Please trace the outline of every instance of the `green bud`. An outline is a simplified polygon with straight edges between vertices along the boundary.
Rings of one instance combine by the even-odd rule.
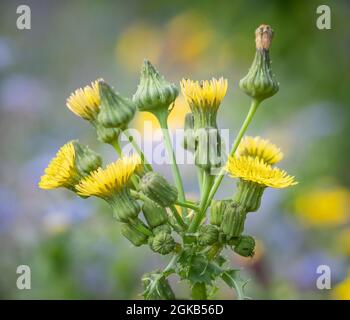
[[[223,219],[225,210],[226,210],[226,206],[230,204],[233,201],[229,200],[223,200],[215,201],[217,200],[212,200],[211,206],[210,209],[210,223],[213,225],[219,226],[220,228]]]
[[[175,296],[167,280],[164,275],[159,272],[149,273],[144,274],[142,278],[142,282],[144,289],[143,295],[146,300],[174,300]]]
[[[142,209],[143,213],[148,225],[152,228],[165,224],[167,221],[167,214],[166,209],[160,206],[155,202],[151,200],[146,200],[143,204]]]
[[[185,117],[184,126],[184,133],[183,148],[189,151],[194,152],[195,150],[196,141],[194,127],[194,115],[191,113],[187,113]]]
[[[236,203],[231,203],[231,204],[227,206],[225,211],[223,220],[221,226],[222,231],[226,235],[227,241],[234,237],[237,237],[241,235],[244,229],[244,227],[246,216],[246,212],[244,207]]]
[[[100,110],[98,116],[98,120],[104,127],[111,128],[126,128],[128,124],[134,116],[136,109],[135,105],[133,103],[130,99],[122,97],[111,88],[107,83],[100,79],[99,84],[99,88],[100,92],[101,102]]]
[[[162,255],[166,255],[174,250],[176,244],[174,239],[169,233],[163,232],[161,232],[156,235],[155,235],[151,244],[151,248],[153,251],[158,253]]]
[[[261,102],[265,99],[270,97],[279,91],[279,86],[272,72],[269,54],[269,49],[273,35],[273,31],[271,27],[267,25],[262,25],[255,31],[256,39],[256,52],[254,60],[247,75],[244,78],[240,80],[239,85],[242,91],[251,97]]]
[[[137,201],[132,197],[128,188],[125,188],[119,192],[115,193],[112,198],[107,200],[113,208],[113,214],[115,218],[119,221],[124,222],[128,222],[138,217],[138,215],[141,209]]]
[[[218,241],[219,231],[219,230],[216,226],[212,225],[202,225],[199,231],[198,243],[203,246],[211,245],[217,242]]]
[[[209,171],[213,167],[219,167],[221,164],[221,138],[218,129],[210,127],[205,128],[196,129],[195,134],[196,145],[195,156],[195,164],[199,167],[205,170]]]
[[[251,182],[242,180],[239,180],[237,184],[237,192],[234,198],[234,201],[245,207],[247,212],[253,212],[258,210],[260,206],[261,202],[261,200],[265,187],[256,183]]]
[[[100,167],[102,163],[102,159],[100,155],[93,151],[87,146],[80,144],[76,139],[73,143],[75,151],[75,162],[77,169],[82,176],[88,175],[90,172],[95,170],[99,167]]]
[[[161,76],[152,64],[147,60],[145,60],[142,67],[140,81],[136,92],[133,97],[133,101],[137,107],[141,111],[158,112],[162,110],[168,111],[169,107],[175,100],[179,93],[177,87],[173,84],[166,81],[163,76]]]
[[[142,192],[148,197],[163,207],[167,207],[168,206],[174,204],[177,199],[178,195],[178,191],[175,187],[170,185],[166,179],[160,175],[154,172],[147,172],[142,178],[139,187]]]
[[[234,248],[234,251],[238,254],[244,257],[251,257],[254,255],[255,241],[253,237],[245,235],[244,235],[240,237]]]
[[[140,246],[146,243],[147,243],[147,236],[142,233],[139,231],[133,226],[129,224],[123,223],[121,227],[121,232],[124,237],[125,237],[132,243],[136,246]]]
[[[152,229],[152,231],[156,236],[159,233],[163,232],[166,233],[171,234],[172,230],[170,226],[167,224],[164,224],[160,225]]]
[[[119,128],[107,128],[105,127],[97,121],[91,121],[95,128],[97,133],[97,137],[99,141],[110,144],[118,140],[120,133],[121,135],[122,130]]]

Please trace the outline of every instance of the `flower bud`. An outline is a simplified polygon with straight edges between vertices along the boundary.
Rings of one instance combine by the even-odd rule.
[[[185,117],[184,128],[184,133],[183,148],[189,151],[194,152],[195,150],[196,141],[195,137],[194,128],[194,115],[191,113],[187,113]]]
[[[142,192],[148,197],[163,207],[166,207],[173,204],[177,200],[178,192],[176,188],[170,185],[166,179],[160,175],[154,172],[147,172],[142,178],[139,187]]]
[[[140,81],[136,92],[133,97],[133,101],[140,111],[159,112],[157,111],[162,110],[168,111],[169,107],[175,100],[179,93],[177,87],[173,84],[166,81],[164,77],[160,75],[153,65],[147,60],[145,60],[142,67]]]
[[[231,240],[229,239],[232,238],[240,236],[244,229],[244,226],[246,217],[246,213],[245,208],[240,205],[236,203],[231,203],[231,204],[227,206],[224,215],[223,221],[221,225],[221,228],[223,232],[226,236],[227,240]]]
[[[234,251],[238,254],[244,257],[251,257],[254,255],[255,241],[253,237],[245,235],[244,235],[240,237],[234,248]]]
[[[72,142],[75,150],[75,164],[78,171],[82,176],[87,175],[92,171],[96,170],[97,168],[101,166],[102,162],[102,159],[100,155],[93,151],[87,146],[81,144],[76,140]]]
[[[161,225],[160,225],[152,229],[152,232],[156,235],[162,232],[166,233],[171,234],[172,230],[170,226],[167,224],[163,224]]]
[[[138,215],[141,209],[137,201],[130,195],[130,191],[126,188],[125,188],[119,192],[114,194],[113,197],[107,200],[113,208],[113,216],[119,221],[124,222],[128,222],[138,217]]]
[[[273,35],[273,31],[271,27],[267,25],[262,25],[257,28],[255,33],[256,37],[256,52],[254,60],[247,75],[244,78],[240,80],[239,85],[242,91],[251,97],[261,102],[261,101],[274,95],[279,90],[279,86],[272,72],[269,54],[269,49]]]
[[[199,231],[198,243],[203,246],[211,245],[217,242],[218,241],[219,231],[219,230],[216,226],[212,225],[202,225]]]
[[[209,171],[213,167],[219,167],[221,163],[221,138],[218,129],[210,127],[205,128],[196,129],[195,134],[196,145],[195,156],[195,164],[199,167],[205,170]]]
[[[218,200],[220,201],[213,200],[210,209],[210,222],[212,225],[221,226],[224,215],[225,209],[226,211],[226,206],[230,204],[233,201],[229,200]]]
[[[254,212],[258,210],[260,206],[263,193],[265,189],[265,187],[256,183],[242,180],[240,180],[237,184],[237,192],[234,198],[234,201],[240,204],[241,206],[245,207],[247,212]]]
[[[167,221],[167,214],[166,209],[160,206],[155,202],[151,200],[147,200],[143,203],[142,210],[145,218],[149,227],[154,228],[161,225],[165,224]]]
[[[107,128],[105,127],[97,121],[91,121],[95,128],[97,133],[97,136],[98,140],[104,143],[108,143],[110,144],[118,140],[118,138],[122,131],[120,128]]]
[[[153,251],[158,253],[162,255],[166,255],[174,250],[176,244],[173,237],[168,233],[164,232],[161,232],[154,236],[154,237],[152,242],[150,246]]]
[[[129,224],[125,223],[123,223],[121,227],[121,232],[124,237],[125,237],[132,243],[137,247],[147,243],[147,236],[139,231],[133,226]]]
[[[102,80],[99,81],[99,86],[101,102],[100,110],[98,116],[98,120],[104,127],[111,128],[126,128],[128,124],[132,119],[136,111],[136,107],[130,99],[125,98],[121,96],[112,89],[107,83]]]

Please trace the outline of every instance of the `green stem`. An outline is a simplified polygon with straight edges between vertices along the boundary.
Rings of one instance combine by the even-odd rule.
[[[195,210],[196,211],[200,210],[199,209],[199,207],[197,205],[187,202],[176,201],[175,204],[179,206]]]
[[[232,146],[229,156],[233,156],[238,147],[240,142],[248,127],[260,103],[260,101],[253,99],[248,113]],[[205,203],[202,208],[202,212],[206,210],[210,204],[216,192],[220,185],[225,174],[225,172],[226,168],[224,166],[220,171],[219,175],[217,176],[211,189],[208,197],[206,203]]]
[[[127,129],[123,131],[124,134],[127,138],[133,147],[139,155],[147,171],[153,171],[153,169],[152,167],[146,159],[144,154],[142,150],[137,143],[134,138],[129,132]]]
[[[182,180],[179,169],[176,162],[176,158],[173,150],[169,133],[167,121],[168,115],[167,111],[161,111],[157,113],[154,113],[158,120],[162,129],[163,136],[166,149],[171,162],[172,173],[174,180],[176,186],[178,190],[178,197],[181,202],[186,202],[183,186]],[[183,216],[187,216],[187,209],[182,207],[182,214]]]
[[[214,176],[210,175],[210,173],[206,171],[204,171],[203,180],[203,190],[201,198],[201,202],[199,206],[200,210],[196,213],[191,223],[189,228],[189,232],[195,232],[203,219],[205,215],[206,209],[204,210],[202,209],[204,206],[206,202],[212,186]]]
[[[122,157],[122,151],[120,147],[119,141],[118,140],[110,144],[113,146],[117,153],[119,157]]]
[[[207,300],[207,294],[206,287],[205,283],[201,282],[197,282],[192,286],[192,290],[191,293],[192,299],[197,300]]]
[[[140,223],[136,223],[138,222],[131,219],[130,220],[130,224],[134,226],[136,230],[137,229],[140,232],[148,236],[152,236],[153,234],[149,229]]]
[[[202,195],[203,183],[203,169],[202,169],[198,167],[196,167],[198,182],[199,187],[200,195]]]
[[[172,273],[173,273],[174,269],[174,267],[178,258],[178,256],[176,253],[171,259],[167,266],[164,269],[162,273],[166,275],[164,276],[167,276]]]
[[[181,227],[181,228],[185,230],[187,229],[187,225],[186,224],[183,220],[181,216],[177,210],[176,209],[174,205],[172,205],[169,207],[173,214],[177,222]]]

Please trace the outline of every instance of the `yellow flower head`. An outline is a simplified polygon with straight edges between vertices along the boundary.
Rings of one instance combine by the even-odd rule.
[[[267,164],[271,165],[276,163],[282,160],[283,154],[279,148],[268,140],[260,138],[259,136],[255,137],[247,136],[241,142],[238,148],[237,153],[238,156],[249,156],[254,158],[256,157],[262,160]]]
[[[60,187],[66,187],[72,189],[77,182],[78,182],[79,176],[77,173],[75,163],[75,149],[72,141],[63,145],[57,153],[56,157],[52,159],[48,166],[45,170],[45,174],[41,178],[38,186],[42,189],[52,189]]]
[[[286,172],[277,168],[274,168],[260,160],[260,159],[247,156],[242,156],[240,157],[229,157],[228,163],[226,169],[232,177],[239,178],[245,181],[253,182],[266,187],[281,188],[285,188],[289,186],[297,184],[293,177],[288,175]]]
[[[332,295],[333,299],[342,300],[350,300],[350,273],[347,278],[346,278],[335,287],[332,293]]]
[[[100,107],[100,102],[99,83],[100,79],[91,83],[91,86],[86,86],[83,88],[78,89],[73,93],[69,97],[66,104],[69,109],[78,116],[83,118],[87,120],[93,120],[98,112]]]
[[[198,82],[187,79],[183,79],[180,83],[182,92],[191,108],[192,112],[199,111],[212,111],[216,112],[219,107],[221,102],[226,94],[228,85],[227,80],[221,77],[219,80],[213,78],[209,81],[207,80]]]
[[[135,155],[128,157],[124,157],[110,164],[104,169],[100,168],[90,173],[90,175],[81,180],[79,184],[75,187],[79,195],[84,196],[95,196],[106,199],[112,197],[114,193],[117,193],[125,188],[131,177],[138,168],[141,163],[140,158]]]

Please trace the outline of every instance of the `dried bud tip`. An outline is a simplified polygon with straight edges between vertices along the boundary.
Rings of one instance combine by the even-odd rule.
[[[257,28],[255,32],[256,38],[255,40],[256,44],[256,49],[258,49],[263,50],[261,49],[269,50],[274,33],[273,29],[268,25],[262,24]]]

